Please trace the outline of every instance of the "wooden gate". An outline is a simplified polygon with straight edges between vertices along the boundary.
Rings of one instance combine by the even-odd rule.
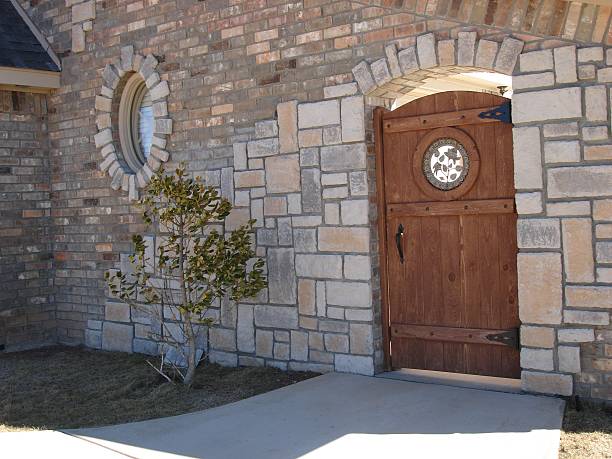
[[[378,192],[380,213],[379,226],[383,312],[387,366],[394,368],[412,368],[516,378],[520,376],[518,334],[516,213],[514,205],[512,125],[495,118],[496,108],[509,101],[499,96],[470,92],[445,92],[419,99],[391,112],[381,109],[375,111]]]

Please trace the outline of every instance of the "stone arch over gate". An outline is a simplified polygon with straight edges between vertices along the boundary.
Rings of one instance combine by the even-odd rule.
[[[511,75],[514,93],[512,105],[514,173],[518,227],[519,312],[521,321],[521,382],[524,390],[564,395],[579,393],[584,361],[580,347],[597,340],[598,332],[609,326],[609,306],[612,302],[612,281],[605,264],[612,261],[604,255],[606,244],[596,230],[597,220],[609,220],[611,203],[612,171],[612,149],[608,123],[608,87],[612,79],[612,68],[606,65],[607,50],[599,46],[579,48],[572,44],[556,48],[523,52],[524,42],[508,35],[501,42],[478,38],[477,32],[459,32],[455,38],[437,40],[433,33],[417,36],[415,46],[399,50],[394,43],[385,47],[385,57],[371,62],[362,61],[351,70],[366,103],[366,124],[372,121],[368,114],[374,106],[392,108],[395,102],[416,90],[428,80],[468,71],[485,71]],[[603,361],[589,357],[589,366],[593,363],[603,365]]]

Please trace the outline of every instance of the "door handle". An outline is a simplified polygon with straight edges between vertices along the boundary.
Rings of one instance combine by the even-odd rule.
[[[397,231],[395,235],[395,239],[396,245],[398,251],[400,262],[400,263],[404,263],[403,243],[404,228],[401,222],[398,226]]]

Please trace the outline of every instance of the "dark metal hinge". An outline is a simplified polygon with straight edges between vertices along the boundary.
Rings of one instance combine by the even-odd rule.
[[[519,340],[519,332],[518,327],[501,333],[485,335],[487,340],[497,342],[516,349],[519,349],[520,345]]]
[[[505,123],[511,124],[511,105],[510,101],[508,101],[495,108],[494,109],[482,112],[478,116],[482,119],[495,119]]]

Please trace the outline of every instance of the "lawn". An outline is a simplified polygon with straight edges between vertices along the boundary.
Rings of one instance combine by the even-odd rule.
[[[180,384],[169,384],[147,364],[145,356],[65,347],[55,347],[0,355],[0,432],[33,429],[52,429],[100,426],[176,415],[223,405],[314,377],[317,373],[297,372],[285,372],[272,368],[229,368],[211,364],[199,366],[191,391]]]

